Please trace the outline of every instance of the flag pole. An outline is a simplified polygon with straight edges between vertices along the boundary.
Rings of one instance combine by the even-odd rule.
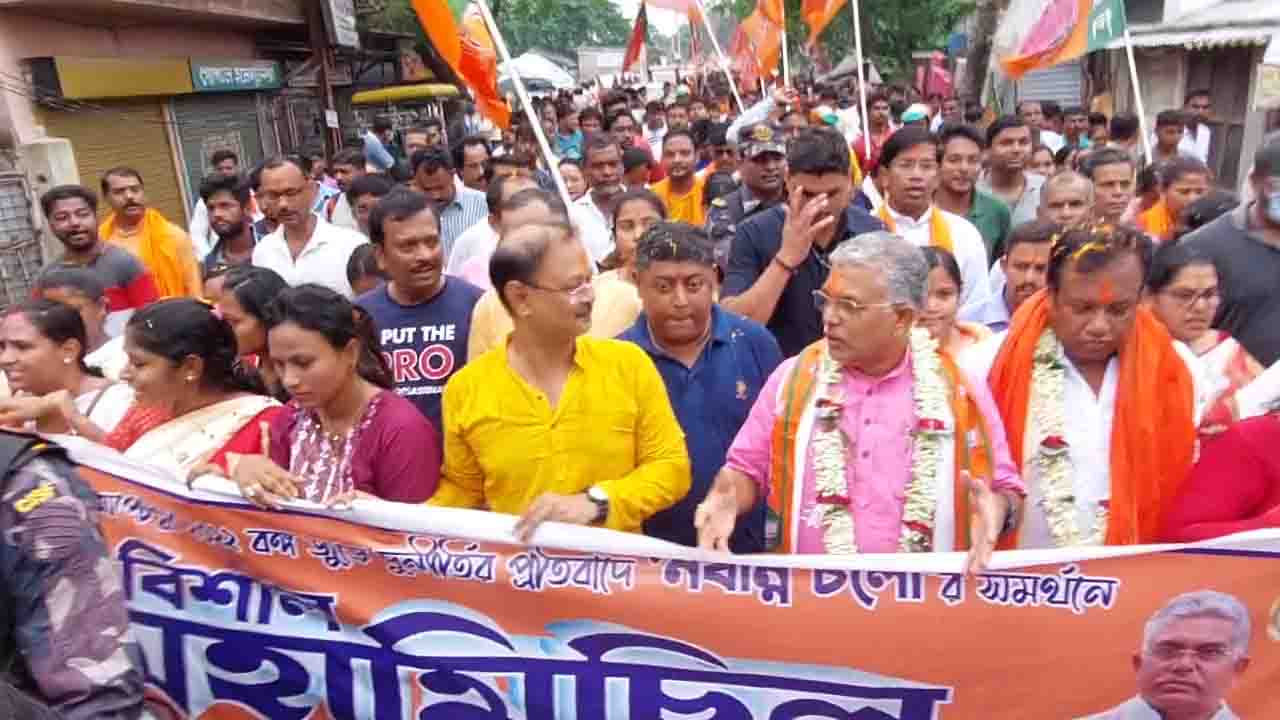
[[[791,87],[790,79],[789,58],[789,45],[787,35],[787,23],[785,3],[781,3],[782,14],[781,18],[782,22],[781,34],[783,77],[783,85],[787,88]]]
[[[1144,105],[1140,89],[1131,35],[1126,21],[1124,33],[1125,48],[1129,70],[1130,78],[1134,96],[1136,110],[1140,125],[1140,131],[1147,164],[1152,161],[1153,155],[1150,138],[1148,131]]]
[[[720,67],[725,74],[732,93],[739,108],[739,113],[744,113],[746,109],[735,83],[732,72],[722,51],[717,38],[711,27],[705,8],[700,0],[693,0],[704,27],[710,37],[711,42],[720,62]]]
[[[496,46],[506,66],[524,110],[526,117],[531,124],[549,171],[553,178],[560,196],[566,207],[571,207],[573,202],[550,147],[549,142],[533,109],[532,103],[518,71],[514,64],[502,34],[497,26],[486,0],[474,0],[479,8]]]
[[[872,156],[867,96],[860,24],[860,17],[858,0],[850,0],[855,39],[855,49],[859,89],[861,122],[866,155],[869,163]]]

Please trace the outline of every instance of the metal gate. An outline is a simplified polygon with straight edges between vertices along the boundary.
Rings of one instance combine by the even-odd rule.
[[[0,173],[0,292],[0,310],[30,298],[34,282],[42,266],[42,251],[39,238],[33,226],[31,208],[25,179],[20,171]]]
[[[237,154],[242,169],[247,169],[262,161],[266,154],[259,122],[259,107],[255,93],[222,93],[176,97],[173,101],[173,109],[184,173],[191,195],[187,200],[190,208],[198,198],[199,188],[204,176],[210,172],[209,157],[216,150],[229,149]]]
[[[1065,107],[1081,104],[1083,68],[1081,60],[1076,60],[1045,69],[1029,72],[1018,82],[1018,100],[1054,101]]]

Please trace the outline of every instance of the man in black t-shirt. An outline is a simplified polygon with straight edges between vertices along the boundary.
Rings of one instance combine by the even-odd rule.
[[[437,211],[424,194],[401,190],[385,196],[369,215],[370,238],[381,266],[390,278],[386,283],[358,297],[355,302],[370,314],[377,328],[381,350],[393,375],[396,392],[413,402],[431,422],[438,435],[442,432],[441,395],[449,378],[466,363],[472,310],[483,291],[460,278],[444,276],[444,257]]]
[[[1213,258],[1220,274],[1219,283],[1221,299],[1214,326],[1231,333],[1261,364],[1269,366],[1280,359],[1280,294],[1275,291],[1280,275],[1280,141],[1273,141],[1260,149],[1255,156],[1255,165],[1250,180],[1255,199],[1183,238],[1181,242]]]
[[[839,133],[829,129],[804,130],[789,145],[787,153],[787,206],[778,205],[755,215],[737,227],[730,254],[722,294],[722,306],[766,325],[777,339],[785,358],[796,354],[822,336],[822,320],[812,293],[822,287],[829,273],[828,255],[841,243],[858,235],[884,229],[882,222],[851,203],[853,195],[848,145]]]

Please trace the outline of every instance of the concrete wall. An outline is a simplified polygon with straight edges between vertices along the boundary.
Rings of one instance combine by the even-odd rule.
[[[250,58],[255,55],[251,32],[200,28],[178,25],[153,25],[116,28],[83,26],[24,14],[17,11],[7,10],[0,14],[0,92],[0,129],[9,131],[16,145],[29,142],[41,136],[30,101],[21,90],[28,86],[21,62],[23,58],[65,55],[84,57],[117,57],[140,58],[175,57]]]

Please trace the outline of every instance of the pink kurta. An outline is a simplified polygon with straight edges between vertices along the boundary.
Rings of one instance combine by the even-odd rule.
[[[862,553],[897,553],[906,488],[910,478],[914,418],[913,383],[909,352],[898,366],[881,378],[870,377],[846,368],[841,388],[846,399],[839,426],[850,441],[846,465],[857,546]],[[725,465],[754,479],[763,498],[769,491],[773,426],[783,408],[777,397],[780,386],[791,372],[798,358],[789,358],[769,378],[729,451]],[[994,489],[1021,493],[1025,491],[1009,453],[1006,436],[987,385],[967,377],[976,402],[987,423],[995,459]],[[815,515],[816,495],[812,445],[807,450],[802,497],[794,523],[798,533],[797,553],[825,553],[822,524],[808,520]]]

